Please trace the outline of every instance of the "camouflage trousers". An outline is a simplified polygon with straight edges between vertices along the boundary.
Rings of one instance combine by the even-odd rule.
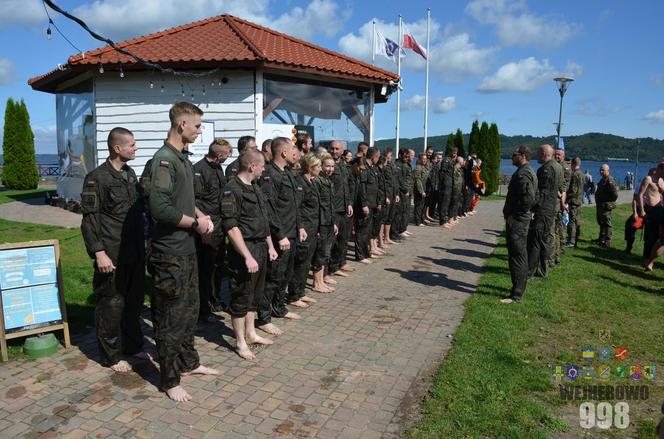
[[[122,360],[121,354],[131,355],[141,352],[144,340],[140,326],[139,317],[145,296],[143,291],[145,274],[145,268],[142,260],[132,264],[118,264],[115,270],[111,273],[102,273],[98,271],[95,262],[95,270],[93,276],[93,287],[96,300],[95,315],[95,324],[97,343],[101,358],[101,364],[107,367],[113,365]],[[120,336],[122,347],[120,349]]]
[[[567,241],[568,243],[576,245],[580,236],[581,219],[580,218],[580,206],[569,204],[569,222],[567,226]]]
[[[528,252],[529,276],[537,275],[543,277],[548,276],[548,262],[551,249],[551,231],[554,227],[555,213],[552,212],[547,214],[536,214],[534,219],[530,223],[528,235]]]
[[[554,224],[550,231],[549,235],[550,243],[550,252],[548,260],[549,267],[559,263],[560,259],[564,246],[563,224],[562,219],[562,213],[563,212],[559,211],[555,213]]]
[[[190,255],[182,256],[171,255],[153,251],[150,258],[151,271],[153,275],[153,296],[152,301],[156,345],[159,357],[161,381],[161,389],[166,390],[178,386],[180,382],[180,373],[191,371],[199,366],[199,357],[194,345],[194,338],[199,311],[199,303],[197,258],[195,253]]]
[[[604,243],[609,245],[612,237],[612,218],[611,209],[606,209],[603,205],[609,203],[598,203],[597,205],[596,216],[597,222],[600,228],[599,235],[598,239],[600,243]]]

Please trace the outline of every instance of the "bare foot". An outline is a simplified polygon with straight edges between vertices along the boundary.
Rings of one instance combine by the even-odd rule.
[[[654,269],[654,264],[648,264],[647,266],[646,264],[644,271],[648,272],[652,272]]]
[[[383,255],[376,253],[372,253],[370,257],[374,259],[382,259],[383,257]]]
[[[306,302],[301,299],[298,300],[290,303],[290,305],[298,308],[302,308],[304,309],[309,307],[309,306]]]
[[[406,232],[404,232],[398,235],[403,238],[407,238],[411,235],[406,234]]]
[[[353,272],[357,270],[351,266],[347,264],[345,264],[345,265],[341,267],[341,270],[345,272]]]
[[[441,226],[440,227],[448,229],[449,229],[453,226],[449,223],[446,223]]]
[[[191,401],[192,398],[181,386],[177,386],[166,390],[166,393],[170,399],[179,402],[184,402]]]
[[[323,286],[315,286],[311,289],[314,291],[320,293],[330,293],[334,291],[330,289],[332,288],[331,287]]]
[[[256,357],[254,353],[252,352],[248,346],[244,346],[242,347],[236,347],[236,351],[238,355],[242,358],[246,360],[254,360]]]
[[[309,297],[305,295],[300,300],[307,303],[312,304],[317,303],[317,300],[313,298]]]
[[[367,265],[372,263],[372,261],[370,259],[366,258],[359,261],[359,262],[364,264],[368,264]]]
[[[334,271],[333,275],[341,277],[349,277],[349,275],[343,271],[341,270],[339,270],[335,272]]]
[[[300,320],[301,318],[301,316],[299,314],[291,312],[287,312],[287,313],[284,317],[284,318],[294,320]]]
[[[371,252],[373,253],[377,253],[383,255],[384,255],[387,253],[381,249],[377,247],[378,248],[376,248]]]
[[[246,340],[248,344],[271,345],[274,343],[272,340],[267,338],[261,337],[256,334],[256,335],[247,337]]]
[[[324,281],[325,283],[335,285],[337,284],[337,281],[335,280],[330,276],[325,276]]]
[[[396,242],[391,240],[388,240],[385,242],[389,245],[399,244]]]
[[[409,231],[405,231],[404,233],[408,236],[413,236],[413,233]]]
[[[131,366],[128,362],[124,360],[120,360],[115,364],[111,366],[110,365],[110,369],[116,372],[123,372],[121,373],[133,371]]]
[[[260,326],[257,328],[269,334],[277,336],[283,334],[283,331],[278,328],[277,326],[272,323],[268,323],[268,324]]]
[[[183,375],[219,375],[219,372],[215,369],[206,366],[200,365],[197,368],[185,373],[180,374]]]

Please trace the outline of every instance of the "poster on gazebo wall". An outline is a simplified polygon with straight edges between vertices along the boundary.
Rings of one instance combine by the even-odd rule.
[[[188,150],[190,153],[189,160],[193,163],[200,161],[208,152],[209,146],[214,139],[215,125],[214,121],[203,120],[201,126],[202,133],[197,137],[196,141],[188,146]]]

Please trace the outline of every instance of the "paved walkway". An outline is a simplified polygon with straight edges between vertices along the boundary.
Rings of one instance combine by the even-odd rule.
[[[80,227],[81,221],[81,215],[71,212],[59,207],[52,206],[45,204],[44,197],[30,199],[0,204],[0,218],[7,220],[40,224],[51,225],[70,228],[76,228]]]
[[[419,413],[420,403],[429,387],[432,375],[450,348],[455,330],[463,318],[463,304],[476,287],[485,257],[491,254],[502,226],[502,202],[480,202],[478,215],[462,221],[451,233],[435,227],[410,227],[417,236],[394,248],[393,253],[348,279],[340,279],[337,293],[315,296],[320,302],[302,313],[303,320],[280,324],[286,332],[270,347],[261,349],[255,362],[243,361],[229,349],[234,342],[228,318],[199,331],[196,342],[203,363],[220,369],[220,377],[184,378],[183,383],[195,399],[192,403],[176,404],[157,391],[157,368],[150,363],[136,363],[135,373],[114,374],[98,365],[93,334],[73,338],[76,347],[39,361],[17,360],[0,366],[0,437],[95,437],[215,437],[236,437],[361,438],[398,437]]]

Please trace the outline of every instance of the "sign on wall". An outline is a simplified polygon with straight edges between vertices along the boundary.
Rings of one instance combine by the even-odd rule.
[[[189,160],[193,163],[200,161],[208,152],[209,146],[214,139],[215,127],[214,121],[209,121],[203,120],[201,124],[201,129],[202,133],[197,137],[196,141],[188,146],[189,153],[193,153],[189,156]]]
[[[59,270],[59,249],[57,240],[51,240],[0,245],[0,342],[3,361],[7,360],[7,351],[6,340],[19,337],[62,329],[65,335],[65,346],[69,347],[69,337],[61,278]]]

